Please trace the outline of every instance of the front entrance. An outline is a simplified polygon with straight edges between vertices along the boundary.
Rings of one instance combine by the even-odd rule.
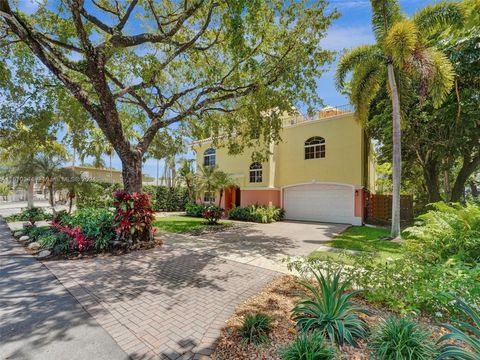
[[[234,207],[239,207],[241,203],[241,191],[239,187],[233,186],[226,189],[225,190],[225,213],[228,213],[229,210]]]

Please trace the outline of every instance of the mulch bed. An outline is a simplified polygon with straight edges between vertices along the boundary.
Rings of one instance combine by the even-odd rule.
[[[266,286],[262,291],[239,306],[232,317],[227,322],[227,326],[223,329],[215,352],[212,358],[216,360],[265,360],[270,359],[274,360],[281,359],[278,355],[278,350],[294,340],[297,334],[294,321],[290,318],[291,310],[300,299],[298,293],[302,291],[302,287],[297,284],[296,277],[288,275],[282,275]],[[265,313],[273,319],[269,343],[258,346],[243,343],[241,338],[238,334],[238,330],[241,326],[243,317],[247,314],[259,312]],[[370,310],[370,315],[358,315],[372,328],[378,320],[394,313],[384,307],[372,304],[357,296],[354,301],[359,305]],[[359,349],[348,346],[341,347],[339,351],[339,358],[347,360],[366,360],[370,357],[366,342],[359,342]],[[431,332],[435,340],[445,333],[445,330],[435,325],[429,318],[422,318],[415,319]]]

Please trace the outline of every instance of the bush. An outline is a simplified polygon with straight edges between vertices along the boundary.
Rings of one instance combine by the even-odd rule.
[[[268,335],[271,330],[271,325],[272,319],[268,316],[259,312],[254,314],[247,314],[243,320],[242,326],[240,330],[240,334],[244,342],[253,344],[257,345],[262,343],[268,340]]]
[[[64,217],[63,221],[59,220],[63,224],[73,228],[78,227],[80,228],[83,235],[93,241],[93,246],[96,251],[104,251],[110,247],[115,236],[113,224],[114,217],[113,213],[106,209],[84,208],[78,210],[70,217]]]
[[[63,225],[57,222],[52,222],[52,227],[64,235],[70,242],[72,250],[77,250],[81,252],[89,250],[93,243],[92,239],[87,238],[86,236],[82,234],[80,227],[76,227],[72,228],[66,225]]]
[[[23,229],[23,234],[28,236],[35,241],[36,241],[41,237],[47,235],[51,232],[51,227],[49,226],[39,226],[41,227],[34,226],[30,226]]]
[[[116,191],[114,195],[115,200],[114,205],[115,207],[114,224],[117,239],[121,241],[135,243],[153,240],[152,224],[154,217],[154,212],[150,202],[150,195],[143,193],[131,193],[121,190],[123,191]]]
[[[206,204],[202,204],[188,203],[185,208],[186,214],[187,216],[196,217],[203,217],[203,214],[210,205]]]
[[[218,222],[221,218],[224,212],[224,210],[218,206],[210,205],[205,210],[202,215],[202,217],[206,219],[209,225],[214,225],[218,223]]]
[[[448,205],[441,202],[430,205],[434,208],[419,217],[416,225],[405,230],[407,236],[406,249],[409,253],[409,255],[417,258],[421,261],[425,261],[433,263],[441,261],[445,261],[452,257],[471,263],[480,262],[480,206],[471,203],[464,206],[458,204]]]
[[[320,272],[312,271],[317,283],[316,286],[306,281],[299,282],[306,290],[305,297],[292,309],[293,319],[297,322],[297,326],[304,332],[317,331],[328,337],[330,341],[339,345],[347,343],[355,347],[357,346],[356,338],[362,339],[366,338],[366,324],[355,313],[368,313],[363,309],[354,307],[350,299],[359,292],[354,292],[346,293],[349,282],[341,282],[341,272],[339,271],[332,276],[328,272],[326,277]]]
[[[476,359],[480,359],[480,314],[474,311],[474,309],[461,300],[457,300],[456,304],[459,309],[469,318],[469,322],[455,321],[458,327],[448,324],[441,325],[450,332],[439,339],[439,342],[449,342],[452,340],[463,344],[469,346],[472,351],[467,350],[466,347],[462,347],[455,344],[449,343],[445,344],[442,348],[441,353],[437,360],[450,359],[467,360]]]
[[[235,207],[230,210],[228,214],[229,219],[235,220],[255,222],[262,223],[269,223],[283,220],[285,214],[284,209],[276,207],[270,207],[254,205],[252,205],[243,208],[239,207]]]
[[[55,254],[66,253],[70,251],[72,246],[70,238],[63,233],[53,230],[52,229],[49,233],[42,236],[37,240],[44,250],[45,249],[52,251]]]
[[[35,207],[28,209],[24,209],[21,213],[8,216],[4,219],[8,222],[19,221],[28,221],[32,224],[33,224],[37,221],[51,220],[52,219],[52,215],[46,213],[44,209],[42,208],[36,208]]]
[[[114,198],[113,197],[114,192],[121,187],[119,184],[115,184],[100,182],[88,182],[83,184],[77,192],[76,201],[76,205],[77,209],[84,208],[102,208],[107,209],[113,207]]]
[[[398,318],[391,316],[380,321],[373,333],[369,345],[371,352],[372,359],[387,360],[407,359],[424,360],[429,360],[434,358],[437,352],[434,343],[429,340],[430,334],[424,330],[415,322],[408,318]]]
[[[480,277],[480,263],[472,267],[460,261],[436,264],[420,263],[410,258],[393,259],[384,263],[379,262],[374,254],[361,256],[349,257],[353,263],[346,271],[343,266],[330,260],[300,259],[290,260],[289,267],[303,274],[309,274],[311,267],[317,271],[344,271],[344,274],[350,278],[353,287],[367,290],[362,294],[367,300],[386,304],[393,309],[404,314],[415,312],[419,313],[423,311],[438,317],[448,316],[457,312],[451,301],[451,296],[445,295],[450,292],[453,296],[465,298],[468,303],[480,303],[480,289],[477,282]]]
[[[309,334],[302,333],[297,337],[295,341],[279,352],[280,356],[283,360],[330,360],[335,358],[335,350],[325,342],[325,339],[321,333],[315,331]]]

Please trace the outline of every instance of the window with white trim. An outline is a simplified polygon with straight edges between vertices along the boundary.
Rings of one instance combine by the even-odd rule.
[[[216,162],[216,150],[212,148],[208,148],[204,153],[204,166],[214,166]]]
[[[262,182],[262,166],[260,163],[256,162],[250,165],[250,172],[249,177],[250,183],[258,183]]]
[[[214,203],[215,201],[215,193],[213,192],[206,192],[204,193],[204,197],[203,199],[205,203]]]
[[[311,138],[310,137],[307,141],[306,140],[304,145],[305,153],[305,160],[311,159],[324,158],[326,153],[325,139],[321,137],[316,136]]]

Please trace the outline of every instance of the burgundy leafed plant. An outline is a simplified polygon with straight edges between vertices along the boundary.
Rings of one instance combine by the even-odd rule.
[[[88,238],[82,234],[80,227],[73,227],[73,228],[66,226],[62,225],[58,220],[54,220],[51,224],[54,228],[65,234],[71,238],[72,242],[72,246],[77,249],[81,252],[88,250],[93,244],[93,240]]]
[[[116,209],[114,221],[115,231],[119,240],[124,241],[130,241],[133,243],[144,241],[149,241],[153,238],[152,231],[152,223],[154,219],[154,211],[151,204],[150,195],[143,193],[130,193],[123,190],[119,190],[114,193],[114,205]]]

